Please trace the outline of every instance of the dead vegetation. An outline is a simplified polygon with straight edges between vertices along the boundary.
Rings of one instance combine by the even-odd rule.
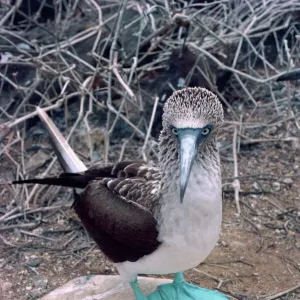
[[[204,86],[217,93],[224,104],[226,119],[219,141],[223,166],[224,196],[224,221],[223,232],[218,246],[206,264],[186,273],[190,280],[212,288],[219,288],[238,299],[299,299],[300,265],[299,215],[300,158],[300,90],[296,83],[277,83],[276,78],[285,71],[300,66],[300,4],[298,0],[165,1],[161,0],[133,1],[103,1],[99,0],[73,1],[15,1],[8,1],[0,1],[0,141],[1,178],[3,182],[17,178],[53,175],[61,172],[47,139],[47,134],[36,116],[35,106],[40,107],[47,111],[81,159],[88,165],[98,160],[105,162],[136,158],[155,162],[157,158],[157,139],[163,102],[174,90],[187,86]],[[39,186],[10,186],[3,183],[0,187],[0,258],[2,294],[7,299],[27,299],[38,298],[47,291],[80,274],[116,272],[115,268],[104,259],[86,234],[71,210],[72,197],[67,189]]]

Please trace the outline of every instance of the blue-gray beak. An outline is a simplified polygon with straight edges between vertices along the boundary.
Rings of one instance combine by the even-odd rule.
[[[180,201],[182,204],[185,193],[194,161],[196,156],[198,147],[207,137],[201,134],[202,128],[190,129],[192,128],[182,128],[178,130],[178,137],[180,145]]]
[[[281,81],[296,80],[300,79],[300,68],[299,68],[297,69],[296,69],[292,71],[286,73],[282,75],[277,78],[277,81]]]

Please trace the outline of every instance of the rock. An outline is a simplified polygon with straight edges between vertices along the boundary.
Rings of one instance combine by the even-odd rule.
[[[31,156],[27,163],[25,167],[26,171],[29,173],[43,166],[47,161],[51,157],[42,151],[40,149],[39,151],[35,153],[35,154]]]
[[[288,177],[288,178],[283,179],[283,182],[289,185],[292,185],[294,181],[293,180],[293,179]]]
[[[1,286],[1,288],[2,292],[6,292],[10,290],[11,290],[13,284],[10,282],[4,282]]]
[[[47,287],[48,283],[48,279],[45,277],[41,275],[36,275],[32,277],[32,281],[35,287],[35,288],[44,289]]]
[[[32,298],[37,299],[37,298],[40,299],[40,298],[45,292],[44,290],[40,289],[34,289],[30,291],[29,294]]]
[[[49,294],[41,298],[41,300],[55,300],[59,299],[70,300],[94,300],[98,299],[109,300],[130,300],[134,299],[134,296],[130,286],[123,283],[118,275],[98,275],[96,276],[85,276],[74,279],[70,281],[66,284],[49,293]],[[139,284],[144,294],[147,295],[155,290],[157,286],[163,284],[171,282],[171,280],[165,279],[150,278],[144,277],[139,277]]]
[[[251,185],[256,189],[254,190],[259,190],[260,188],[257,182],[255,182]]]
[[[248,246],[247,245],[241,242],[237,241],[230,241],[229,245],[231,249],[237,250],[238,249],[244,249]]]
[[[223,240],[222,239],[221,244],[223,247],[228,247],[227,243]]]
[[[280,189],[280,183],[278,182],[273,182],[273,188],[277,191],[281,190]]]
[[[34,268],[38,267],[42,262],[42,260],[38,258],[35,258],[28,260],[27,265]]]

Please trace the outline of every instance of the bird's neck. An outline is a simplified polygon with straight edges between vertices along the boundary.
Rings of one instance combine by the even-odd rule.
[[[159,239],[168,243],[180,245],[186,244],[193,245],[194,249],[202,249],[201,257],[205,258],[213,247],[218,237],[221,224],[222,208],[221,179],[219,157],[215,140],[211,139],[203,147],[199,149],[194,163],[191,172],[185,193],[183,203],[180,203],[180,189],[179,185],[180,167],[178,153],[177,149],[168,144],[168,155],[161,155],[161,159],[160,164],[162,177],[161,184],[161,193],[160,202],[155,213],[159,226]],[[199,258],[197,253],[196,258]]]

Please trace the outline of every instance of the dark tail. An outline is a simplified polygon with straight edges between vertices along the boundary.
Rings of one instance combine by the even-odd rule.
[[[20,180],[12,181],[12,184],[36,184],[51,185],[68,187],[79,188],[85,188],[91,180],[95,179],[92,177],[79,174],[64,173],[57,177],[51,177],[40,179],[36,179],[38,178],[32,179]]]

